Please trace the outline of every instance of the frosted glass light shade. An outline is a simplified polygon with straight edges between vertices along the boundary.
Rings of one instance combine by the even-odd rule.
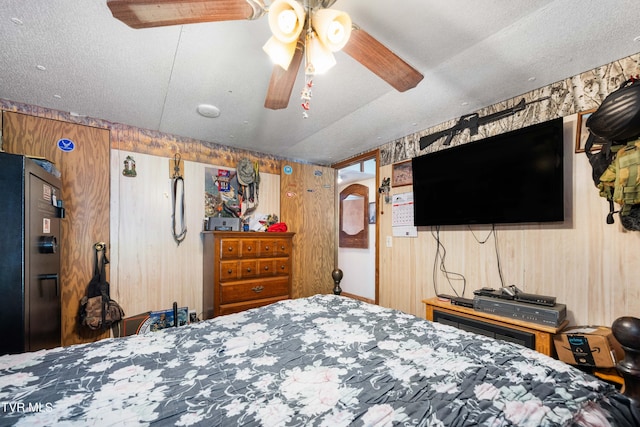
[[[317,35],[313,31],[312,33],[307,34],[305,46],[307,58],[307,66],[310,70],[312,74],[323,74],[336,64],[335,58],[331,51],[322,43]]]
[[[304,26],[306,14],[303,7],[296,0],[275,0],[269,8],[268,20],[271,31],[274,37],[284,43],[288,43],[295,42],[298,38]]]
[[[334,52],[341,50],[346,44],[350,37],[352,26],[352,21],[347,13],[331,9],[320,9],[313,14],[312,21],[312,25],[318,36],[324,45],[330,50]]]
[[[283,43],[274,36],[273,36],[264,44],[263,49],[269,56],[272,61],[273,62],[281,67],[287,71],[294,55],[297,43],[297,40],[290,43]]]

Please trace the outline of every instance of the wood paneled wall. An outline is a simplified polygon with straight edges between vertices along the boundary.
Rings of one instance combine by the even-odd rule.
[[[334,270],[335,240],[335,169],[312,165],[282,162],[283,169],[288,169],[280,175],[281,220],[287,224],[289,231],[297,232],[294,237],[293,298],[310,296],[319,293],[324,294],[333,293],[333,280],[330,273]]]
[[[297,235],[295,242],[294,293],[300,296],[331,292],[333,285],[331,277],[334,261],[334,171],[330,168],[283,161],[275,157],[108,122],[99,119],[71,117],[66,113],[0,99],[0,107],[5,115],[21,122],[4,120],[3,137],[5,150],[44,156],[57,163],[69,188],[63,195],[70,217],[74,211],[73,230],[63,231],[71,247],[63,250],[69,280],[63,278],[63,306],[63,345],[102,339],[106,334],[88,336],[87,330],[78,330],[76,317],[80,298],[85,290],[93,269],[93,243],[104,240],[109,246],[110,263],[108,269],[112,297],[120,303],[128,316],[150,310],[170,307],[173,301],[201,311],[202,299],[202,245],[200,235],[204,217],[204,170],[207,166],[234,168],[240,158],[247,158],[259,162],[261,175],[259,213],[279,215]],[[187,204],[187,238],[179,247],[172,239],[170,229],[170,199],[169,161],[178,152],[184,160]],[[62,136],[83,144],[71,155],[57,151],[55,143]],[[136,178],[123,177],[122,171],[127,154],[133,156],[138,174]],[[293,174],[282,174],[285,183],[281,183],[281,171],[284,164],[292,166]],[[292,192],[281,194],[282,184]]]
[[[171,308],[174,301],[202,313],[203,259],[203,246],[202,235],[204,214],[205,168],[211,165],[188,161],[184,162],[186,237],[179,246],[174,240],[171,231],[171,183],[169,172],[170,158],[128,151],[112,150],[111,163],[111,188],[113,202],[111,208],[111,281],[112,297],[120,303],[128,316],[148,311]],[[261,176],[258,211],[267,214],[273,213],[280,214],[280,184],[278,175],[262,172]],[[137,174],[135,178],[124,176],[121,172],[128,155],[135,160]]]
[[[62,188],[62,197],[67,213],[66,218],[61,221],[63,239],[60,245],[61,255],[62,344],[66,345],[93,340],[106,336],[80,327],[77,318],[80,301],[93,274],[93,244],[100,241],[109,242],[109,206],[110,202],[109,181],[109,130],[101,129],[11,112],[3,112],[3,150],[12,153],[42,156],[53,162],[61,172]],[[61,137],[74,141],[76,148],[70,152],[63,152],[57,148],[57,142]]]
[[[491,228],[487,226],[463,227],[442,227],[439,236],[446,253],[444,265],[451,274],[448,280],[440,270],[440,265],[434,265],[436,254],[435,233],[428,229],[419,229],[417,238],[392,238],[393,247],[380,246],[380,305],[399,309],[424,317],[425,308],[421,300],[435,296],[434,279],[439,293],[455,294],[449,284],[461,295],[464,283],[456,273],[462,275],[466,281],[464,296],[473,298],[473,290],[486,286],[496,288],[513,284],[527,292],[556,296],[558,302],[567,304],[569,321],[574,325],[610,325],[617,317],[625,315],[640,316],[640,250],[640,232],[624,231],[618,219],[613,226],[605,223],[608,205],[604,199],[600,198],[591,178],[591,168],[584,153],[574,153],[576,115],[565,117],[565,223],[557,225],[496,226],[496,237],[490,235]],[[384,205],[384,214],[380,216],[380,239],[384,239],[392,234],[390,205]],[[387,165],[380,169],[380,176],[391,176],[391,165]],[[411,187],[392,188],[392,193],[411,191]],[[504,282],[499,278],[498,255]]]

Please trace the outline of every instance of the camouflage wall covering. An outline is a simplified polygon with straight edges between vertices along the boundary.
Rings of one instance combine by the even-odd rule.
[[[598,107],[604,98],[616,89],[631,76],[640,75],[640,53],[639,53],[591,70],[476,111],[480,117],[515,106],[524,97],[526,104],[526,108],[507,118],[479,127],[477,135],[471,137],[468,131],[461,132],[452,139],[450,147],[496,135],[527,126]],[[451,120],[393,141],[380,147],[380,166],[391,164],[431,152],[448,148],[442,145],[444,138],[420,151],[419,141],[422,136],[450,128],[457,123],[458,117]]]

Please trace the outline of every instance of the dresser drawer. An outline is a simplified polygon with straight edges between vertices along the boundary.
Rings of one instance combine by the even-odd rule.
[[[275,258],[274,260],[273,258],[274,264],[274,274],[280,276],[285,275],[289,275],[290,273],[290,258]]]
[[[261,277],[280,276],[286,276],[290,274],[290,263],[289,258],[271,258],[267,259],[258,259],[257,262],[258,268],[258,272],[257,276]]]
[[[259,275],[262,277],[267,277],[274,276],[276,271],[275,266],[275,260],[271,258],[267,259],[262,259],[258,260],[258,265]]]
[[[259,256],[259,246],[257,241],[253,239],[243,239],[241,243],[241,247],[240,254],[242,258],[251,258]]]
[[[224,281],[237,280],[239,273],[239,265],[238,261],[233,260],[233,261],[220,261],[219,280]]]
[[[259,252],[261,257],[290,255],[290,241],[283,239],[275,239],[273,240],[269,239],[267,240],[263,240],[259,242]]]
[[[260,271],[258,265],[258,261],[254,259],[254,260],[239,261],[238,279],[249,279],[254,278],[260,276]]]
[[[289,297],[289,282],[288,277],[281,277],[283,278],[264,279],[253,281],[227,283],[221,284],[220,303],[224,304],[283,296]]]
[[[240,241],[237,239],[230,239],[224,238],[220,240],[220,259],[234,259],[239,257],[240,251]]]
[[[276,251],[275,251],[274,255],[279,256],[289,256],[291,255],[292,247],[292,242],[291,240],[283,239],[279,239],[275,241],[275,247]]]

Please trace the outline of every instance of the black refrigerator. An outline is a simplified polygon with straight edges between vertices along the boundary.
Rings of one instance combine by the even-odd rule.
[[[60,253],[59,247],[61,238],[60,216],[63,211],[58,201],[61,196],[61,180],[47,171],[36,161],[24,156],[0,152],[0,189],[2,196],[0,200],[0,255],[0,354],[12,354],[61,346]]]

